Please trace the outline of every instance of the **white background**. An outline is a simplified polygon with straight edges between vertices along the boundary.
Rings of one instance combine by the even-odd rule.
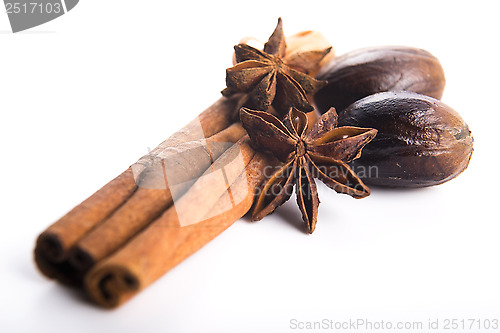
[[[392,1],[349,2],[331,1],[273,2],[269,1],[225,2],[83,0],[65,16],[23,33],[11,34],[6,14],[0,13],[0,113],[1,203],[0,262],[0,332],[294,332],[289,321],[345,320],[363,318],[373,321],[423,321],[425,329],[428,319],[500,319],[500,293],[498,193],[499,59],[498,2]],[[320,188],[321,202],[318,226],[313,236],[303,233],[300,214],[293,199],[273,215],[256,224],[241,219],[220,236],[119,309],[105,311],[87,302],[80,294],[44,278],[37,270],[31,257],[36,236],[57,219],[215,101],[224,85],[225,69],[231,65],[232,46],[249,34],[265,41],[281,15],[287,35],[309,29],[318,30],[328,37],[338,54],[366,46],[403,45],[425,48],[440,59],[448,79],[443,101],[457,110],[470,126],[476,143],[470,166],[461,176],[441,186],[416,190],[388,190],[373,188],[371,196],[361,201]]]

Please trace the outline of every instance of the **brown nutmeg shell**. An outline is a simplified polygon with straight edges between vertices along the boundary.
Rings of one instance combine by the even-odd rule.
[[[329,81],[327,85],[314,96],[315,103],[320,113],[325,113],[332,106],[340,113],[351,104],[360,99],[379,92],[390,91],[399,91],[403,90],[415,92],[440,99],[443,93],[445,82],[444,72],[438,59],[428,52],[422,49],[399,46],[388,46],[384,47],[377,47],[365,48],[353,51],[332,59],[326,64],[322,68],[316,76],[317,79]]]
[[[468,126],[456,111],[440,101],[431,97],[411,92],[385,92],[372,95],[353,103],[339,115],[339,126],[353,126],[378,129],[378,134],[363,150],[360,158],[352,162],[353,169],[367,185],[372,185],[399,187],[422,187],[440,184],[454,178],[467,168],[473,149],[473,138]]]

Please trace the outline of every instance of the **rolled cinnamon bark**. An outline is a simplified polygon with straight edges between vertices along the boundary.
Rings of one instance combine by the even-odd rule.
[[[35,250],[35,260],[41,272],[49,277],[58,279],[62,282],[70,284],[74,284],[78,279],[78,272],[66,262],[66,260],[69,250],[77,241],[97,224],[102,221],[107,217],[118,207],[131,196],[137,187],[133,176],[132,169],[130,168],[102,188],[68,213],[47,229],[38,237]]]
[[[189,123],[183,128],[175,133],[160,144],[150,152],[139,159],[134,165],[134,174],[139,182],[139,177],[143,170],[151,166],[151,164],[160,159],[162,159],[164,154],[169,154],[168,151],[184,143],[199,140],[203,140],[212,136],[225,129],[232,124],[239,121],[239,116],[238,112],[241,107],[246,101],[248,97],[244,94],[238,94],[229,98],[222,97],[216,102]]]
[[[90,297],[97,303],[105,307],[116,307],[149,285],[169,270],[222,232],[242,216],[251,208],[255,192],[264,177],[263,168],[274,163],[269,157],[253,151],[246,136],[222,155],[196,183],[163,214],[122,248],[96,265],[85,277],[85,288]],[[218,173],[224,173],[225,182],[221,182]]]
[[[154,160],[154,156],[160,156],[164,151],[189,141],[198,140],[212,136],[223,130],[233,123],[235,113],[241,105],[243,96],[239,95],[230,98],[222,97],[179,131],[175,133],[137,163],[135,169],[130,168],[95,193],[48,228],[38,237],[35,249],[35,260],[41,272],[49,277],[58,279],[62,282],[70,284],[78,284],[81,280],[82,271],[76,269],[67,260],[75,244],[90,231],[106,219],[122,205],[137,189],[136,179]]]
[[[156,218],[172,204],[173,200],[183,194],[191,185],[191,180],[199,177],[222,153],[228,149],[229,145],[233,144],[247,133],[238,122],[222,131],[205,140],[199,140],[177,145],[175,149],[165,150],[162,155],[163,160],[158,161],[156,171],[143,170],[143,173],[153,174],[154,181],[150,181],[143,177],[143,182],[147,182],[151,188],[139,187],[131,197],[107,219],[87,234],[76,244],[75,249],[69,259],[71,265],[83,273],[97,262],[112,253]],[[165,174],[166,159],[170,159],[176,162],[168,166],[168,180]],[[181,185],[170,186],[171,181],[176,181]]]

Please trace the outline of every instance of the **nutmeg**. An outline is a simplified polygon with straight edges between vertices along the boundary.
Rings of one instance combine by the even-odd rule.
[[[445,182],[455,177],[467,168],[473,149],[473,138],[468,126],[456,111],[440,101],[431,97],[411,92],[383,92],[366,97],[352,104],[339,115],[339,125],[373,128],[378,130],[377,136],[364,148],[360,158],[352,161],[352,168],[366,184],[399,187],[419,187],[435,185]]]
[[[444,72],[438,59],[425,50],[415,48],[398,46],[377,47],[365,48],[353,51],[332,59],[322,67],[315,77],[320,80],[327,80],[328,84],[313,97],[320,113],[325,113],[332,106],[340,113],[351,104],[360,99],[375,93],[387,91],[412,91],[440,99],[444,90],[445,82]]]

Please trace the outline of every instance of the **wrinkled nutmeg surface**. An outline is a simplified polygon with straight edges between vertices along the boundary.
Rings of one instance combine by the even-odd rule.
[[[372,142],[365,147],[360,158],[352,162],[353,169],[366,184],[383,186],[402,187],[419,187],[435,185],[445,182],[455,177],[467,168],[473,149],[473,138],[467,125],[457,112],[437,99],[411,92],[385,92],[369,96],[354,103],[346,109],[339,116],[339,125],[375,128],[379,132]]]
[[[378,92],[391,91],[412,91],[439,99],[441,98],[445,85],[444,71],[438,59],[428,52],[422,49],[398,46],[387,46],[385,47],[373,47],[356,50],[330,60],[315,77],[319,80],[325,80],[329,83],[314,96],[315,103],[319,111],[323,113],[333,106],[339,114],[351,104],[360,99]]]

